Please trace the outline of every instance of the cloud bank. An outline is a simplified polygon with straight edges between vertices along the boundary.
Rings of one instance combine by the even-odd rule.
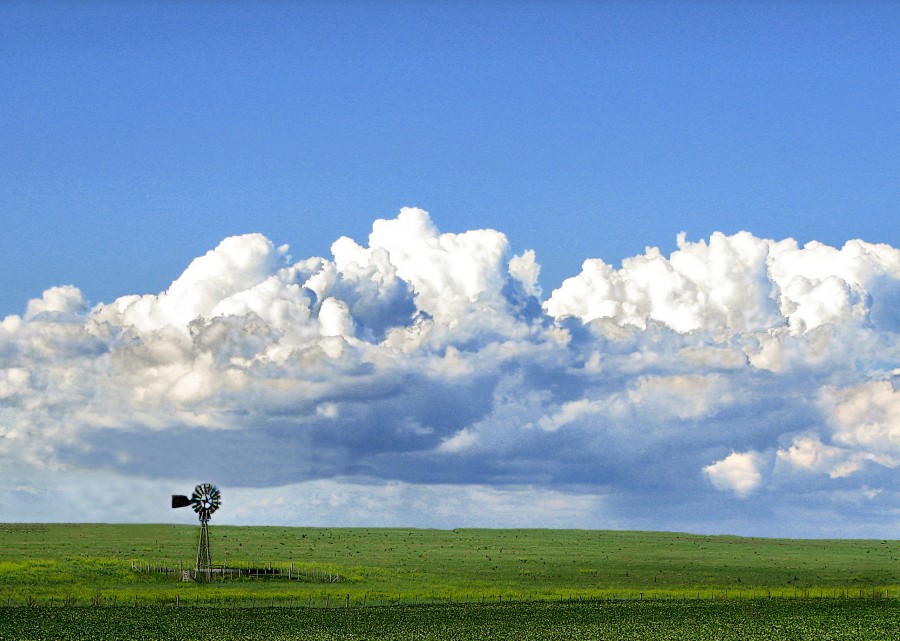
[[[441,234],[423,210],[406,208],[394,219],[375,221],[366,247],[347,237],[334,241],[330,257],[293,258],[289,250],[258,234],[231,237],[191,263],[166,291],[91,305],[74,285],[51,288],[0,323],[0,498],[7,520],[167,520],[158,500],[194,481],[212,480],[232,492],[232,522],[254,522],[252,504],[269,504],[280,523],[622,527],[801,535],[850,535],[895,532],[900,519],[897,484],[900,461],[900,249],[853,239],[840,248],[717,233],[695,243],[679,235],[677,250],[667,257],[652,247],[616,268],[595,257],[544,299],[537,256],[530,250],[514,254],[505,235],[493,229]],[[142,499],[127,509],[93,488],[108,483],[140,486]],[[64,506],[53,500],[63,490],[69,498]]]

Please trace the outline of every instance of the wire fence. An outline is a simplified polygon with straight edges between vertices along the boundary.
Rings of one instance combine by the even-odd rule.
[[[167,563],[142,563],[132,562],[131,567],[132,571],[144,574],[167,575],[173,579],[182,581],[197,580],[209,582],[252,579],[277,579],[310,583],[343,583],[347,578],[344,574],[336,569],[313,564],[275,564],[271,562],[264,564],[255,564],[244,562],[229,565],[225,563],[213,567],[200,569],[188,566],[181,562],[176,565]]]
[[[152,594],[131,593],[125,590],[96,591],[88,597],[71,595],[53,596],[0,592],[0,607],[153,607],[286,608],[354,608],[423,605],[472,605],[550,602],[592,604],[598,604],[627,601],[704,601],[812,599],[877,600],[900,599],[900,587],[884,588],[835,588],[756,590],[699,590],[695,592],[633,591],[610,591],[599,594],[537,595],[522,593],[441,594],[436,592],[421,594],[390,594],[386,592],[309,592],[305,594],[260,594],[254,595],[178,593]]]

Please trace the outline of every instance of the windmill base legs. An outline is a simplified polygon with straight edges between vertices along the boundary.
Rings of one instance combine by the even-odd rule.
[[[196,561],[196,579],[200,581],[205,581],[210,579],[210,575],[212,568],[208,527],[208,521],[202,521]]]

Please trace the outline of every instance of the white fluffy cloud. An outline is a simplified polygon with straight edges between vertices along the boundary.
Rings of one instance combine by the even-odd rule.
[[[849,476],[861,470],[867,461],[880,463],[889,467],[895,467],[896,463],[889,457],[869,452],[863,452],[824,444],[817,435],[796,437],[787,449],[781,449],[777,451],[778,462],[783,462],[796,469],[815,472],[826,473],[832,478],[839,478]]]
[[[715,232],[707,242],[690,243],[680,234],[677,251],[666,259],[656,248],[649,248],[645,255],[624,260],[618,271],[599,259],[586,260],[580,274],[565,281],[543,305],[553,318],[575,316],[585,322],[607,318],[618,324],[645,328],[649,322],[656,321],[681,334],[699,330],[732,333],[789,328],[793,334],[801,334],[818,327],[862,317],[867,313],[866,287],[881,277],[900,278],[900,249],[851,240],[840,250],[813,242],[800,249],[792,239],[778,242],[756,238],[745,231],[730,237]]]
[[[710,481],[717,489],[725,491],[733,491],[738,497],[745,497],[759,486],[762,480],[762,458],[758,452],[749,451],[741,453],[733,452],[723,459],[703,468],[703,472],[707,475]]]
[[[826,396],[830,396],[834,404],[832,414],[836,429],[834,436],[836,442],[852,447],[876,449],[887,454],[900,457],[900,395],[889,380],[870,382],[850,388],[838,390],[826,390]]]
[[[743,520],[729,521],[749,532],[773,532],[776,510],[827,497],[850,524],[869,518],[874,532],[896,521],[896,475],[900,462],[900,404],[895,370],[900,359],[900,250],[853,240],[839,248],[757,238],[746,232],[691,243],[680,235],[677,250],[668,258],[652,248],[614,268],[595,258],[542,302],[538,258],[531,249],[515,254],[503,234],[493,229],[441,234],[424,211],[407,208],[394,219],[375,221],[366,245],[345,237],[334,242],[331,257],[295,258],[260,234],[230,237],[196,260],[163,293],[131,295],[90,306],[74,285],[51,288],[0,323],[0,476],[9,489],[10,517],[29,521],[52,491],[33,482],[37,475],[74,488],[95,473],[142,480],[154,488],[185,477],[209,479],[258,498],[284,495],[282,488],[340,488],[373,508],[345,522],[360,523],[383,508],[426,500],[441,517],[428,525],[492,524],[542,522],[525,504],[542,505],[550,523],[684,528],[714,520],[739,496]],[[278,515],[285,522],[308,522],[289,511],[312,509],[294,497]],[[865,496],[865,511],[840,497]],[[327,501],[317,507],[320,518],[338,505]]]
[[[45,291],[40,299],[34,299],[28,302],[25,320],[32,320],[42,313],[72,313],[80,311],[84,308],[85,304],[82,293],[75,286],[68,285],[49,288]]]

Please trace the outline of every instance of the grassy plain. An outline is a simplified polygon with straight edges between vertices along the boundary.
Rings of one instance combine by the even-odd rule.
[[[235,567],[274,567],[283,570],[282,578],[235,579],[204,585],[176,581],[174,575],[132,570],[193,565],[199,527],[166,525],[0,524],[0,603],[54,603],[157,604],[170,603],[220,605],[360,605],[428,603],[487,603],[532,600],[722,598],[821,596],[900,596],[900,542],[871,540],[790,540],[641,532],[560,530],[479,530],[347,529],[210,526],[214,564]],[[284,578],[293,563],[292,580]]]

